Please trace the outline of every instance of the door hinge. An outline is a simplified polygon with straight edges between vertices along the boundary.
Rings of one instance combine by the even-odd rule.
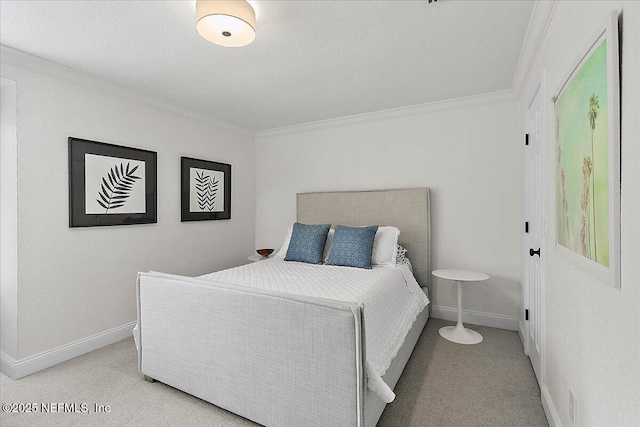
[[[525,134],[525,145],[528,146],[529,144],[529,134]]]
[[[529,233],[529,222],[525,222],[525,233]]]
[[[525,309],[525,321],[528,321],[529,319],[529,310],[527,309]]]

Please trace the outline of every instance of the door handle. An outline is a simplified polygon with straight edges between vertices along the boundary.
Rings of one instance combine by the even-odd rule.
[[[539,249],[534,251],[531,247],[529,251],[530,256],[538,255],[540,258],[540,247]]]

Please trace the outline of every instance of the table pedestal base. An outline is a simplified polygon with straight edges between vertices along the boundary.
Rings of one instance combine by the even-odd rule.
[[[437,277],[450,280],[455,280],[457,283],[457,322],[456,326],[447,326],[439,329],[439,335],[450,341],[461,344],[477,344],[483,341],[483,336],[472,330],[465,328],[462,321],[463,314],[462,307],[462,282],[473,282],[486,280],[490,277],[483,273],[461,270],[436,270],[431,273]]]
[[[483,337],[477,332],[467,328],[464,328],[460,322],[457,326],[446,326],[439,329],[439,335],[448,340],[456,343],[463,344],[477,344],[483,341]]]

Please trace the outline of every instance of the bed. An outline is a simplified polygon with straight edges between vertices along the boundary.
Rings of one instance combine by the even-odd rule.
[[[430,239],[429,188],[365,192],[307,193],[297,195],[297,221],[310,224],[326,223],[354,226],[374,224],[397,226],[401,231],[399,242],[408,249],[413,265],[413,276],[406,267],[363,269],[305,264],[273,259],[193,278],[156,273],[140,273],[137,280],[138,324],[134,333],[138,349],[139,370],[144,375],[174,387],[266,426],[374,426],[393,395],[393,390],[428,318],[427,299],[429,279]],[[385,307],[398,306],[395,313],[379,314],[392,309]]]

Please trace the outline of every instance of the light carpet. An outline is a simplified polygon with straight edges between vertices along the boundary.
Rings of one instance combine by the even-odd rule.
[[[547,422],[540,401],[540,393],[529,361],[524,353],[517,333],[493,328],[470,326],[484,336],[484,341],[477,345],[467,346],[455,344],[441,338],[436,331],[441,327],[452,323],[430,318],[395,389],[397,399],[386,407],[378,426],[418,426],[458,427],[471,426],[546,426]],[[256,426],[252,422],[164,384],[145,382],[137,370],[137,353],[132,339],[127,339],[16,381],[0,374],[0,403],[75,403],[79,411],[86,403],[89,413],[0,413],[0,426],[16,426]],[[96,413],[94,404],[109,405],[109,412]]]
[[[548,425],[541,401],[540,390],[528,357],[524,353],[518,332],[472,325],[464,325],[483,335],[483,342],[475,345],[462,345],[451,342],[439,336],[438,328],[455,323],[430,318],[395,388],[396,399],[385,408],[378,426],[399,427],[409,426],[440,427],[539,427]]]

